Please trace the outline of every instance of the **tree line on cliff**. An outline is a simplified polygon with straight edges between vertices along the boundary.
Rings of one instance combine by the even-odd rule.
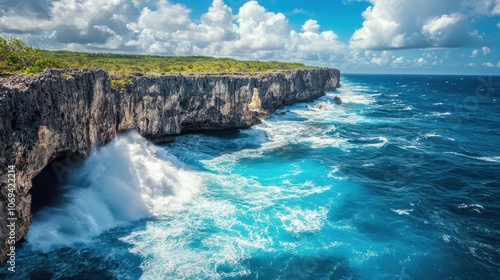
[[[31,74],[40,72],[47,68],[99,68],[118,78],[127,76],[134,72],[149,73],[170,73],[174,72],[187,73],[197,72],[214,73],[261,72],[277,70],[302,69],[312,68],[301,63],[292,63],[273,61],[245,61],[228,58],[220,58],[201,56],[167,56],[111,53],[94,53],[63,51],[50,51],[27,45],[22,40],[14,38],[4,39],[0,37],[0,74],[7,74],[18,73]]]
[[[22,40],[15,38],[5,39],[0,37],[0,74],[23,73],[29,74],[30,73],[37,73],[42,71],[46,68],[60,68],[64,65],[61,65],[55,61],[49,58],[43,57],[41,49],[26,45]]]

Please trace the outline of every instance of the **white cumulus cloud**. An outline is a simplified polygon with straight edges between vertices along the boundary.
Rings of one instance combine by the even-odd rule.
[[[240,49],[263,50],[268,50],[283,49],[286,44],[287,35],[289,32],[288,22],[284,14],[271,12],[268,11],[256,1],[249,1],[240,8],[237,17],[237,32],[239,35],[239,40],[234,42],[234,47]]]
[[[290,50],[297,52],[297,51],[314,52],[329,52],[341,51],[345,46],[338,41],[338,36],[332,31],[327,31],[319,32],[320,26],[316,20],[309,20],[304,23],[301,29],[304,32],[297,32],[293,30],[290,32],[290,36],[291,40],[288,46]]]
[[[233,17],[232,10],[221,0],[214,0],[212,4],[209,8],[208,12],[202,15],[200,19],[201,23],[198,27],[197,38],[201,39],[208,42],[217,42],[230,40],[235,38],[235,27],[233,23]]]
[[[423,57],[419,57],[421,58],[415,59],[415,63],[417,66],[421,66],[427,64],[427,62]]]
[[[190,10],[184,6],[170,3],[166,0],[159,0],[157,10],[144,8],[136,22],[127,25],[132,33],[125,46],[134,47],[143,52],[166,54],[196,54],[222,56],[251,59],[274,59],[306,61],[319,61],[326,63],[346,50],[346,45],[340,42],[337,35],[331,30],[320,31],[320,24],[314,19],[307,20],[302,26],[300,31],[293,30],[290,25],[286,16],[282,13],[269,11],[256,1],[248,1],[240,7],[236,14],[221,0],[214,0],[208,11],[200,17],[199,24],[195,24],[196,20],[189,18]],[[173,6],[179,19],[175,24],[168,23],[173,17],[168,13],[161,13],[161,9]],[[164,14],[168,15],[168,19],[162,19],[162,23],[155,22],[155,19]]]
[[[155,9],[144,7],[141,12],[137,24],[132,26],[132,28],[143,29],[147,29],[168,32],[177,31],[187,29],[194,28],[193,24],[189,16],[191,10],[185,6],[180,4],[173,4],[166,0],[159,0],[156,5]]]
[[[122,23],[132,21],[138,15],[139,10],[132,2],[125,0],[112,0],[108,1],[90,0],[83,1],[77,0],[33,1],[18,1],[8,0],[2,2],[2,16],[0,16],[0,29],[3,33],[24,34],[29,34],[64,44],[82,44],[88,47],[97,46],[113,46],[120,45],[119,41],[123,32],[127,32],[127,27]]]
[[[320,27],[317,21],[315,20],[309,19],[311,20],[307,20],[302,27],[302,30],[306,32],[311,32],[316,33],[318,32]]]
[[[401,56],[399,57],[395,59],[394,59],[392,63],[395,64],[399,64],[404,63],[404,58],[405,57]]]
[[[500,0],[496,0],[494,6],[493,11],[492,9],[492,14],[495,15],[500,15]]]
[[[371,63],[379,65],[383,64],[384,62],[383,58],[379,57],[375,57],[371,59]]]
[[[470,1],[465,0],[366,0],[372,4],[362,14],[364,21],[362,27],[356,30],[350,39],[350,46],[354,48],[379,50],[388,49],[435,48],[454,48],[479,43],[482,39],[470,27],[471,18],[480,14],[492,15],[500,7],[499,0]]]

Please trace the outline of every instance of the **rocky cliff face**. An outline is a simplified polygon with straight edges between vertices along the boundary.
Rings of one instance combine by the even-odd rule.
[[[133,76],[132,84],[120,90],[111,89],[107,72],[94,69],[82,70],[48,70],[35,76],[17,75],[0,78],[0,262],[4,263],[10,250],[9,237],[14,233],[17,242],[27,234],[31,220],[31,197],[28,192],[32,185],[32,180],[40,171],[57,157],[75,154],[87,157],[92,147],[102,145],[121,131],[135,129],[151,140],[161,141],[167,137],[185,131],[247,127],[259,123],[259,118],[270,114],[279,106],[316,98],[324,94],[324,90],[334,90],[339,84],[339,71],[335,69],[322,69],[287,71],[265,74],[201,75],[203,74],[154,76],[148,75]],[[9,189],[9,166],[15,166],[15,212],[8,211],[8,203],[12,193]],[[7,226],[12,222],[7,217],[17,217],[14,232]]]

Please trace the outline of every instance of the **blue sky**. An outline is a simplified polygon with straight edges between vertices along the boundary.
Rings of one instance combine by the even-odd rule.
[[[339,68],[342,72],[365,73],[500,74],[500,0],[351,0],[327,1],[269,0],[265,1],[231,0],[106,0],[31,0],[19,1],[5,0],[0,3],[0,37],[19,37],[30,44],[49,49],[55,49],[172,55],[204,55],[245,59],[292,61]]]

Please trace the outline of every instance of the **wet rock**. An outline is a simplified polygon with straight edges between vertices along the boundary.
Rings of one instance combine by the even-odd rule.
[[[340,105],[341,103],[342,105],[342,101],[340,97],[336,96],[335,95],[334,100],[335,103]]]

